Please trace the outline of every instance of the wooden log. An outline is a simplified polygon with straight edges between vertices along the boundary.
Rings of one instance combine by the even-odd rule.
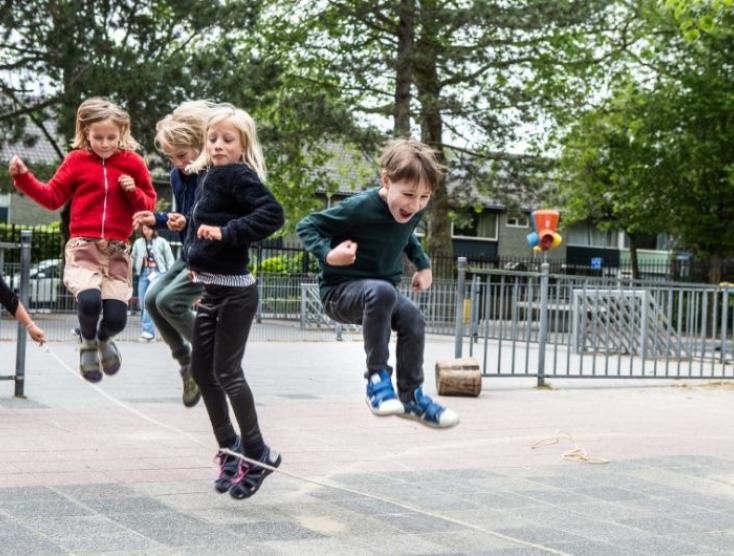
[[[480,368],[478,360],[472,357],[465,357],[465,358],[437,361],[435,369],[436,379],[436,387],[439,395],[479,396],[482,385],[482,380]]]

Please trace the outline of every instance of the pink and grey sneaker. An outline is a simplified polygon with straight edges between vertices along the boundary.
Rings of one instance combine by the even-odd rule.
[[[236,499],[241,499],[248,498],[254,495],[259,489],[266,477],[273,472],[274,468],[279,467],[282,461],[281,455],[277,452],[266,446],[262,454],[259,459],[260,462],[268,466],[268,468],[258,465],[251,464],[243,467],[241,474],[232,480],[232,485],[229,491],[230,496]]]
[[[230,490],[235,478],[240,476],[247,465],[243,460],[233,455],[219,451],[215,457],[215,461],[217,461],[220,469],[219,477],[214,482],[215,489],[220,493],[224,493]],[[239,453],[241,450],[241,441],[238,436],[236,441],[230,448],[231,451]]]

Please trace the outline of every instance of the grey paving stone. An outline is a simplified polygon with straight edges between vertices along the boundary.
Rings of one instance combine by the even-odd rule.
[[[126,485],[114,483],[116,484],[100,484],[78,485],[69,485],[54,487],[54,491],[57,491],[63,495],[83,500],[89,498],[115,498],[139,496],[138,492]]]
[[[561,543],[554,545],[554,548],[575,556],[641,556],[646,554],[628,547],[619,547],[612,542],[608,543],[593,541],[586,541],[582,543]]]
[[[574,543],[585,542],[585,538],[562,530],[543,527],[536,527],[532,528],[498,529],[497,532],[510,537],[535,544],[550,546],[549,543]]]
[[[734,532],[734,515],[722,512],[707,512],[687,514],[678,518],[692,524],[698,525],[706,531],[725,531]]]
[[[62,498],[50,501],[42,499],[35,499],[24,502],[18,502],[13,504],[3,505],[2,510],[10,516],[21,521],[31,519],[47,518],[57,516],[76,516],[93,515],[92,511],[80,505],[66,499]]]
[[[240,528],[227,528],[233,535],[256,542],[262,542],[274,540],[283,540],[306,539],[323,538],[324,535],[288,521],[263,521],[246,524]]]
[[[376,539],[374,535],[357,535],[349,539],[350,544],[357,546],[369,552],[370,554],[381,555],[388,553],[398,555],[437,554],[445,551],[445,546],[428,539],[425,534],[404,534],[394,535],[387,534]]]
[[[278,554],[305,556],[342,556],[345,554],[352,556],[367,556],[375,553],[369,550],[350,544],[346,545],[333,539],[307,539],[309,540],[283,541],[275,541],[264,543],[266,547],[276,550]]]
[[[78,535],[66,537],[54,538],[53,541],[64,549],[70,552],[86,552],[99,553],[136,551],[145,551],[158,548],[162,548],[160,544],[152,540],[128,531],[110,535]]]
[[[706,527],[689,520],[686,520],[684,515],[679,519],[673,519],[661,516],[656,516],[639,519],[619,519],[619,523],[650,533],[661,535],[680,533],[686,533],[703,532]]]
[[[305,393],[292,393],[290,394],[281,394],[277,396],[279,397],[288,399],[299,400],[317,400],[321,397]]]
[[[88,516],[78,516],[74,517],[60,516],[56,516],[52,519],[35,520],[32,525],[33,530],[50,538],[92,535],[114,535],[127,531],[125,528],[103,516],[97,515],[92,515]]]
[[[3,556],[12,556],[45,555],[53,556],[62,554],[67,556],[68,552],[58,545],[48,540],[38,536],[19,536],[15,537],[4,537],[2,545],[2,552]]]
[[[451,532],[431,533],[423,534],[422,538],[439,546],[443,546],[449,552],[460,553],[464,554],[476,551],[507,548],[517,548],[517,544],[490,534],[472,530],[462,530],[464,531]]]
[[[559,474],[555,474],[551,475],[534,477],[529,480],[546,486],[555,487],[561,489],[592,488],[598,484],[598,480],[590,476],[582,476],[575,473]]]
[[[170,508],[152,497],[132,497],[110,498],[109,497],[101,498],[84,499],[83,503],[95,511],[107,515],[113,515],[129,513],[138,514],[158,512],[170,512]]]
[[[639,551],[652,556],[671,556],[701,554],[701,547],[694,544],[680,541],[669,537],[661,536],[641,536],[627,539],[620,539],[615,541],[615,545],[622,550],[630,549]]]
[[[599,487],[595,488],[591,488],[577,489],[575,492],[594,498],[610,501],[627,501],[637,499],[648,498],[645,494],[625,489],[610,487]]]
[[[481,491],[463,495],[463,497],[472,502],[491,509],[505,508],[504,509],[538,506],[539,502],[519,494],[507,492],[482,492]]]
[[[557,505],[576,504],[580,504],[596,500],[588,496],[571,491],[559,489],[544,489],[546,490],[524,491],[520,494],[536,503],[545,503]]]
[[[635,499],[627,501],[626,505],[635,508],[640,508],[651,511],[657,514],[664,515],[669,515],[673,517],[678,517],[689,514],[706,511],[701,508],[688,503],[682,502],[675,498],[670,499],[655,497],[649,497],[651,498]]]
[[[453,531],[462,529],[462,526],[450,521],[445,520],[430,516],[419,514],[404,514],[391,520],[390,525],[405,533],[433,532],[440,531]]]
[[[4,506],[10,504],[14,504],[18,502],[24,502],[31,500],[42,499],[49,502],[55,500],[64,500],[64,497],[46,487],[12,487],[10,488],[0,488],[0,506]]]
[[[708,533],[690,533],[679,535],[674,535],[674,539],[684,542],[702,547],[714,549],[714,550],[731,554],[734,554],[734,533],[716,532]]]
[[[641,518],[655,516],[655,512],[651,510],[623,503],[602,501],[596,501],[589,503],[571,504],[564,506],[567,511],[593,519],[614,521],[618,519],[633,518]]]
[[[734,510],[734,497],[707,496],[698,494],[691,495],[676,499],[677,501],[711,511],[717,511]]]

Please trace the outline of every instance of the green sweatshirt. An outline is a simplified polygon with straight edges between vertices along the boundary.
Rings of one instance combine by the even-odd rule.
[[[418,270],[430,268],[431,262],[413,232],[426,210],[418,212],[405,224],[398,223],[389,212],[387,204],[379,195],[379,187],[350,197],[329,209],[309,215],[299,222],[296,229],[307,250],[318,258],[320,265],[319,279],[321,299],[325,299],[333,287],[345,282],[363,279],[382,279],[396,285],[400,282],[403,271],[402,259],[405,254]],[[354,264],[346,266],[331,266],[324,261],[332,248],[346,240],[351,240],[357,243],[356,260]]]

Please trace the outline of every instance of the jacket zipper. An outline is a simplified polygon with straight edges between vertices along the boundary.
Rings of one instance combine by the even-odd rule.
[[[105,191],[104,195],[103,210],[101,228],[101,236],[104,240],[105,225],[106,217],[106,211],[108,191],[108,183],[107,172],[106,168],[105,159],[102,159],[103,172],[104,180],[104,185]]]

